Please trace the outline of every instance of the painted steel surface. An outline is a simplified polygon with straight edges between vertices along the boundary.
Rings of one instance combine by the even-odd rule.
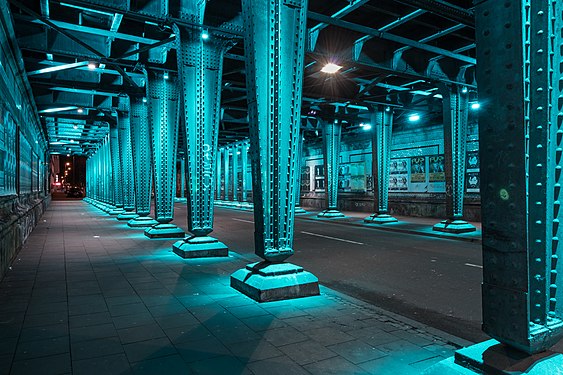
[[[253,187],[256,254],[269,261],[282,261],[293,254],[293,239],[295,196],[297,189],[298,144],[301,109],[303,64],[305,41],[307,0],[243,0],[242,5],[244,22],[246,75],[248,92],[250,139],[251,143],[250,152],[253,168]]]
[[[387,110],[379,106],[371,115],[372,133],[372,169],[374,188],[374,206],[376,214],[384,214],[388,213],[389,195],[389,172],[392,137],[393,115],[392,110]]]
[[[177,141],[179,125],[178,84],[177,79],[173,74],[148,72],[148,105],[149,121],[151,129],[152,155],[154,171],[155,206],[155,218],[160,224],[168,223],[173,220],[174,201],[176,186],[176,161]]]
[[[323,151],[325,175],[325,192],[327,207],[328,210],[338,210],[337,198],[338,194],[338,177],[340,162],[341,126],[339,120],[333,120],[335,121],[325,122],[323,128]]]
[[[123,196],[123,207],[125,210],[130,212],[135,210],[134,171],[132,157],[131,132],[130,109],[130,102],[129,97],[123,96],[119,97],[118,114],[118,126],[119,152],[122,163],[121,167]]]
[[[486,333],[504,343],[531,353],[542,351],[558,341],[563,335],[563,289],[560,274],[563,270],[559,240],[561,236],[560,218],[563,117],[561,97],[562,55],[563,2],[545,0],[500,2],[488,0],[478,3],[476,9],[479,100],[482,104],[480,112],[480,138],[482,211],[483,221],[483,328]]]
[[[148,216],[150,213],[152,185],[152,145],[150,139],[150,126],[148,118],[148,108],[147,104],[141,97],[131,99],[131,110],[130,114],[131,126],[130,130],[131,134],[132,156],[132,162],[134,174],[134,182],[136,201],[136,213],[142,216]]]

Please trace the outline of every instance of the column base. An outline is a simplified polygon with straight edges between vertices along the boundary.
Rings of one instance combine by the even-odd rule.
[[[152,218],[148,216],[140,216],[136,218],[131,220],[126,224],[130,227],[137,228],[142,228],[151,227],[158,224],[158,222]]]
[[[108,212],[109,215],[116,216],[114,215],[119,215],[126,212],[123,208],[120,208],[117,207],[110,209]]]
[[[174,224],[167,223],[165,224],[158,224],[144,230],[144,235],[152,239],[153,238],[182,238],[185,236],[185,232]]]
[[[245,268],[234,272],[231,276],[231,287],[259,302],[264,302],[282,300],[312,296],[320,294],[318,280],[314,275],[306,271],[302,267],[289,263],[272,263],[265,261],[249,264]]]
[[[365,223],[380,224],[384,224],[388,223],[397,222],[398,220],[392,216],[387,214],[379,214],[375,213],[365,218],[364,221]]]
[[[308,212],[301,207],[297,206],[298,207],[295,207],[294,213],[297,214],[307,214]]]
[[[438,223],[433,226],[433,230],[442,232],[458,234],[460,233],[464,233],[476,231],[477,228],[463,220],[454,220],[448,219],[442,221]]]
[[[563,350],[561,343],[546,351],[531,355],[509,347],[499,343],[497,340],[491,339],[459,350],[455,352],[455,356],[440,362],[432,366],[423,372],[424,375],[446,375],[450,374],[461,375],[483,374],[516,375],[522,374],[531,375],[537,375],[554,374],[556,369],[563,369]]]
[[[324,218],[342,218],[346,216],[339,211],[334,209],[327,209],[318,214],[317,217]]]
[[[119,214],[117,218],[118,220],[122,221],[135,219],[140,216],[134,212],[124,212],[120,214]]]
[[[190,258],[217,257],[224,257],[228,256],[228,247],[213,237],[207,236],[199,237],[193,236],[177,242],[173,246],[173,252],[185,259]]]

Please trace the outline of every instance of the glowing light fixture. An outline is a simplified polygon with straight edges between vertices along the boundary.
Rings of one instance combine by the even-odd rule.
[[[83,113],[84,112],[83,108],[78,108],[77,111],[79,113]]]
[[[169,75],[168,72],[165,72],[163,76],[163,77],[165,80],[169,79]]]
[[[210,39],[209,38],[210,36],[207,30],[203,30],[201,34],[201,38],[204,40]]]
[[[391,108],[390,107],[386,107],[385,110],[386,112],[390,112],[391,110]]]
[[[417,114],[413,114],[409,116],[408,119],[411,122],[416,122],[420,120],[420,115]]]
[[[72,110],[78,108],[74,106],[70,106],[68,107],[60,107],[47,109],[38,111],[38,113],[51,113],[63,111]]]
[[[465,94],[469,91],[468,90],[467,87],[463,87],[461,90],[462,93]]]
[[[142,100],[143,103],[146,103],[147,102],[147,98],[145,97],[143,97]]]
[[[480,107],[480,103],[476,102],[472,103],[471,104],[471,109],[476,110],[478,110]]]
[[[97,64],[94,62],[89,62],[88,65],[88,69],[93,70],[95,70],[97,68]]]
[[[364,131],[368,131],[373,127],[369,124],[364,124],[363,127],[362,127]]]
[[[333,63],[327,63],[320,71],[329,74],[333,74],[339,71],[339,70],[343,67]]]

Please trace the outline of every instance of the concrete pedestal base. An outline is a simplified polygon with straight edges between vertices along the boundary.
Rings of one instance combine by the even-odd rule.
[[[320,294],[319,290],[318,279],[312,274],[306,271],[302,267],[289,263],[272,263],[264,261],[247,265],[246,267],[235,272],[231,276],[231,287],[241,292],[251,298],[259,302],[265,302],[297,298],[311,296]]]
[[[124,212],[119,215],[118,215],[117,219],[121,221],[130,220],[131,220],[136,218],[140,216],[134,212]]]
[[[464,233],[476,231],[476,228],[472,225],[463,220],[453,220],[447,219],[449,220],[444,220],[439,223],[434,225],[433,228],[434,231],[437,231],[449,233]]]
[[[449,358],[434,365],[422,373],[425,375],[459,375],[484,374],[507,375],[551,375],[559,373],[563,373],[563,343],[558,344],[546,351],[532,355],[519,351],[499,343],[497,340],[492,339],[487,341],[480,343],[458,350],[453,358]]]
[[[177,242],[173,246],[173,252],[183,258],[221,257],[225,257],[228,256],[228,247],[214,238],[209,236],[198,237],[193,236]]]
[[[298,206],[294,208],[296,209],[295,210],[294,213],[297,214],[307,214],[308,212],[302,208]]]
[[[334,209],[327,209],[318,214],[317,217],[324,218],[342,218],[346,216],[339,211]]]
[[[108,214],[113,216],[118,215],[127,212],[122,208],[115,207],[115,208],[109,210],[108,213]]]
[[[184,231],[180,228],[173,224],[168,223],[166,224],[158,224],[144,230],[144,235],[152,239],[153,238],[183,238],[185,235]]]
[[[135,228],[142,228],[151,227],[158,224],[158,222],[154,219],[148,216],[140,216],[136,218],[131,220],[126,224],[129,226]]]
[[[364,221],[366,223],[379,224],[383,224],[397,222],[398,220],[390,215],[386,214],[379,214],[375,213],[365,218]]]

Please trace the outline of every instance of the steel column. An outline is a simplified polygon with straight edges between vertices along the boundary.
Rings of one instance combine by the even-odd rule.
[[[155,219],[159,224],[145,230],[145,235],[150,238],[175,238],[184,236],[184,232],[175,225],[170,223],[173,219],[174,210],[176,157],[179,122],[178,84],[176,76],[169,73],[159,73],[151,71],[148,75],[148,109],[152,149],[152,156],[154,171],[155,209]]]
[[[481,103],[479,135],[480,140],[483,241],[483,331],[501,342],[529,353],[543,351],[563,337],[563,284],[559,275],[563,270],[563,262],[557,260],[562,256],[559,244],[563,229],[560,225],[561,177],[563,137],[562,60],[563,39],[561,32],[563,25],[563,2],[552,0],[526,0],[503,2],[489,0],[477,3],[476,10],[479,99]]]
[[[398,220],[389,214],[389,196],[388,192],[389,188],[389,172],[392,137],[393,113],[390,108],[377,107],[371,115],[372,135],[372,172],[374,188],[373,190],[374,198],[374,213],[363,220],[367,223],[382,224],[398,221]]]
[[[253,169],[253,187],[256,254],[265,260],[235,272],[231,277],[231,285],[238,290],[259,301],[275,300],[319,294],[317,278],[300,267],[282,262],[293,254],[293,239],[295,196],[297,192],[297,153],[301,112],[302,85],[306,22],[307,0],[243,0],[242,5],[244,24],[245,59],[249,109],[250,151]]]
[[[122,166],[122,161],[119,146],[118,128],[113,126],[110,130],[110,147],[112,171],[111,177],[112,181],[112,186],[113,198],[111,202],[114,208],[109,211],[109,215],[118,215],[124,212],[123,207],[123,187]]]
[[[136,201],[136,213],[140,216],[128,222],[129,227],[138,227],[143,228],[150,227],[159,223],[150,217],[151,205],[152,181],[152,147],[150,137],[150,126],[148,116],[148,107],[146,98],[136,97],[131,99],[131,111],[130,115],[131,123],[132,158],[134,175],[134,181]]]
[[[467,135],[467,128],[468,112],[469,106],[467,89],[463,87],[447,85],[440,83],[439,88],[443,98],[444,140],[446,192],[446,211],[447,219],[442,221],[434,226],[432,230],[451,233],[462,233],[476,231],[475,227],[463,220],[463,207],[465,188],[465,170]]]
[[[338,192],[338,183],[340,160],[341,126],[338,120],[326,122],[323,127],[323,148],[325,179],[325,193],[327,209],[318,214],[318,217],[329,218],[340,218],[345,216],[338,210],[337,198]]]
[[[228,248],[216,239],[207,235],[213,231],[214,196],[216,180],[214,174],[216,162],[220,113],[220,100],[223,56],[228,46],[228,41],[216,35],[211,35],[206,39],[202,39],[202,31],[199,27],[189,28],[175,25],[174,30],[179,40],[178,55],[178,66],[183,92],[186,140],[187,175],[190,188],[188,192],[188,229],[192,235],[174,244],[173,249],[175,253],[185,258],[221,256],[228,256]],[[182,17],[202,24],[206,1],[191,1],[183,2]]]
[[[135,202],[134,177],[132,165],[131,131],[130,112],[130,101],[128,96],[120,96],[118,106],[118,129],[119,153],[121,156],[122,163],[121,172],[123,188],[123,207],[126,212],[117,215],[119,220],[128,220],[136,218],[138,215],[134,212],[135,208]]]
[[[297,162],[297,192],[295,195],[296,200],[295,203],[295,214],[304,214],[308,212],[300,207],[301,189],[301,184],[302,174],[303,158],[304,136],[302,131],[300,131],[299,138]]]

